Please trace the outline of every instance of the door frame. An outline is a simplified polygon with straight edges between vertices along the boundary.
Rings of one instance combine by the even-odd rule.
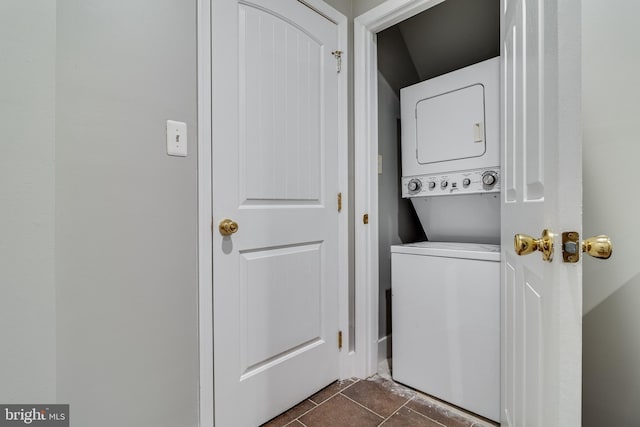
[[[214,427],[214,404],[213,285],[212,234],[213,230],[212,205],[214,198],[212,191],[213,187],[212,150],[212,104],[215,94],[212,94],[212,62],[215,58],[214,45],[212,41],[213,2],[235,0],[197,0],[197,122],[198,206],[198,327],[199,351],[199,382],[198,397],[199,427]],[[342,211],[339,217],[338,264],[339,291],[338,324],[343,333],[344,342],[349,343],[349,306],[348,221],[350,210],[348,203],[348,76],[348,18],[322,0],[298,0],[336,24],[338,31],[338,45],[336,49],[343,51],[341,71],[338,77],[338,163],[339,173],[338,180],[342,195]],[[350,352],[348,343],[339,354],[339,378],[347,378],[355,374],[355,352]]]
[[[211,0],[197,0],[197,146],[198,224],[198,322],[199,368],[198,409],[199,427],[214,427],[213,341],[213,301],[212,248],[212,159],[211,126],[212,99],[211,92]]]
[[[440,3],[446,0],[388,0],[354,19],[354,166],[355,186],[354,190],[355,238],[355,299],[356,315],[355,322],[356,336],[355,347],[363,350],[358,353],[357,376],[366,377],[377,373],[379,346],[378,328],[379,312],[378,205],[378,95],[377,86],[378,78],[376,33],[392,26]],[[368,214],[368,226],[363,220],[364,214]]]

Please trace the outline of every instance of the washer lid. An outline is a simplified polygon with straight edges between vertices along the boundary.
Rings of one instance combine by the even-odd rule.
[[[428,256],[434,256],[494,261],[500,261],[500,245],[473,243],[439,242],[426,241],[402,245],[397,245],[391,246],[391,253],[410,254]]]

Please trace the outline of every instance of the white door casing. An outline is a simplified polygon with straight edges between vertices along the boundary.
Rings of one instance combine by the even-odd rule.
[[[561,233],[567,231],[581,232],[582,211],[580,108],[581,75],[580,64],[580,0],[553,2],[541,0],[503,0],[501,8],[502,96],[503,183],[502,224],[502,424],[507,426],[576,427],[580,425],[581,405],[581,339],[582,301],[581,264],[567,264],[562,261]],[[539,252],[524,256],[515,255],[513,241],[516,232],[539,238],[544,228],[555,233],[555,249],[552,262],[544,262]]]
[[[347,175],[339,144],[346,114],[339,92],[341,79],[332,51],[340,50],[338,25],[319,13],[325,6],[318,1],[313,9],[296,0],[271,0],[249,1],[225,0],[214,2],[212,8],[212,105],[213,325],[215,413],[216,425],[256,426],[277,415],[339,377],[338,329],[340,321],[347,317],[338,311],[339,297],[345,294],[346,214],[337,211],[337,195]],[[222,237],[217,224],[227,217],[238,223],[238,232]]]

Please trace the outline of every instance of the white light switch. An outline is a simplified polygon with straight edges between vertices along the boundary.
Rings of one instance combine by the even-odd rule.
[[[379,154],[378,157],[378,174],[381,175],[382,175],[383,171],[382,164],[382,155]]]
[[[166,129],[167,155],[176,156],[187,157],[187,127],[186,123],[171,120],[167,120]]]

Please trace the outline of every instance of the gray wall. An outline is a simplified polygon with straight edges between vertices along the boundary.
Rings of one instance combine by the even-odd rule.
[[[368,11],[381,4],[387,0],[352,0],[352,6],[353,18],[357,18],[360,15]]]
[[[348,18],[352,18],[352,9],[351,0],[323,0]]]
[[[196,4],[195,0],[59,0],[57,14],[56,172],[55,176],[56,202],[57,393],[57,401],[71,404],[72,423],[76,426],[197,426],[198,359],[197,284]],[[166,156],[165,121],[169,119],[188,122],[189,156],[184,158]]]
[[[378,70],[395,92],[397,97],[399,97],[400,89],[411,85],[420,82],[421,80],[408,50],[398,24],[391,27],[382,31],[377,34],[377,40]]]
[[[56,361],[54,263],[54,126],[56,1],[52,0],[1,0],[0,5],[0,123],[2,151],[0,155],[0,332],[0,403],[55,402],[55,365]]]
[[[400,190],[401,168],[399,119],[400,115],[400,101],[396,92],[379,71],[378,76],[378,151],[382,158],[382,173],[378,177],[378,183],[379,249],[379,339],[392,333],[391,316],[391,256],[390,249],[391,245],[420,241],[426,239],[414,210],[409,200],[401,198]],[[387,346],[387,354],[391,355]]]
[[[378,66],[380,71],[398,94],[401,88],[498,56],[500,52],[500,21],[499,0],[478,0],[471,2],[467,0],[449,0],[439,4],[382,31],[377,34]]]
[[[640,114],[640,86],[637,81],[640,70],[640,34],[637,29],[636,19],[640,14],[640,3],[623,0],[604,1],[584,0],[582,4],[583,22],[583,119],[584,141],[583,153],[584,205],[583,230],[585,235],[609,234],[615,244],[612,258],[606,261],[584,259],[583,387],[583,425],[587,427],[608,425],[615,426],[640,426],[640,350],[640,268],[638,260],[640,252],[635,245],[640,241],[640,204],[635,187],[640,147],[637,125]]]
[[[426,80],[500,55],[500,0],[448,0],[429,9],[398,24],[401,33],[421,80]]]

